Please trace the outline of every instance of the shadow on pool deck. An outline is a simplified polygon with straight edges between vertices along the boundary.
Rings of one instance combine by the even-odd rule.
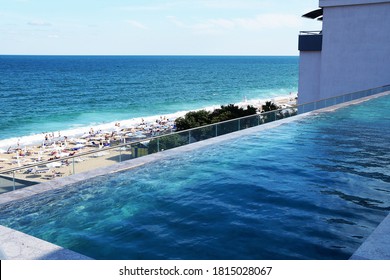
[[[0,194],[12,191],[14,190],[14,185],[13,178],[2,175],[0,175]],[[15,189],[32,186],[38,184],[38,182],[36,182],[29,180],[24,180],[15,178]]]

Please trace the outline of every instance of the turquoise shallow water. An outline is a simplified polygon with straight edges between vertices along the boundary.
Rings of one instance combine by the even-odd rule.
[[[128,171],[96,178],[75,184],[60,190],[38,195],[25,200],[0,206],[0,224],[25,232],[97,259],[348,259],[351,255],[388,213],[390,209],[390,137],[388,133],[390,118],[390,95],[357,105],[350,106],[333,112],[314,115],[279,127],[199,150],[182,154]]]
[[[298,57],[249,57],[177,56],[0,56],[0,103],[2,107],[0,113],[0,140],[47,132],[55,132],[78,128],[88,131],[91,125],[142,117],[166,114],[241,101],[246,97],[250,99],[255,98],[268,98],[287,94],[292,91],[296,92],[298,83]]]

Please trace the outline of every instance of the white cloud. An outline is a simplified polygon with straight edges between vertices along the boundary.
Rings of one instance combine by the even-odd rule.
[[[129,6],[119,7],[119,9],[126,11],[148,11],[159,11],[166,10],[172,7],[174,5],[171,3],[161,3],[163,4],[155,5],[139,5]]]
[[[222,19],[211,19],[207,21],[206,20],[206,24],[212,26],[229,29],[237,26],[234,20]]]
[[[191,26],[186,24],[179,20],[174,16],[167,16],[166,18],[172,23],[176,26],[182,28],[191,28]]]
[[[207,8],[220,9],[229,9],[238,10],[236,9],[244,10],[248,10],[263,9],[268,7],[272,4],[273,0],[272,2],[253,0],[240,1],[234,0],[204,0],[199,2]]]
[[[30,21],[26,24],[33,26],[52,26],[52,24],[51,23],[39,20],[32,20],[34,21]]]
[[[239,26],[248,29],[266,29],[285,28],[296,27],[300,25],[300,19],[297,15],[281,14],[266,14],[260,15],[254,18],[239,18],[234,20]]]
[[[283,14],[263,14],[255,17],[249,18],[240,18],[226,19],[224,18],[208,19],[191,24],[187,24],[173,16],[167,17],[169,21],[178,27],[181,28],[191,29],[195,31],[200,32],[214,33],[220,31],[232,29],[251,30],[273,29],[284,28],[294,28],[300,26],[300,19],[297,15]]]
[[[149,28],[143,24],[138,21],[134,20],[127,20],[126,22],[131,25],[131,26],[139,29],[148,30]]]

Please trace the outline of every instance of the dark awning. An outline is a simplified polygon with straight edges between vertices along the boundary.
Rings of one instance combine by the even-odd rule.
[[[315,19],[319,17],[323,16],[323,10],[321,7],[320,9],[314,10],[310,12],[303,15],[302,17],[311,18],[311,19]]]

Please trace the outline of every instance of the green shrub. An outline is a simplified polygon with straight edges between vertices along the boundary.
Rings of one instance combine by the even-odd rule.
[[[176,119],[176,123],[177,131],[180,131],[211,124],[230,120],[256,114],[257,109],[253,106],[249,106],[245,109],[232,104],[225,106],[221,106],[221,108],[215,110],[211,113],[205,110],[189,112],[183,117]]]

